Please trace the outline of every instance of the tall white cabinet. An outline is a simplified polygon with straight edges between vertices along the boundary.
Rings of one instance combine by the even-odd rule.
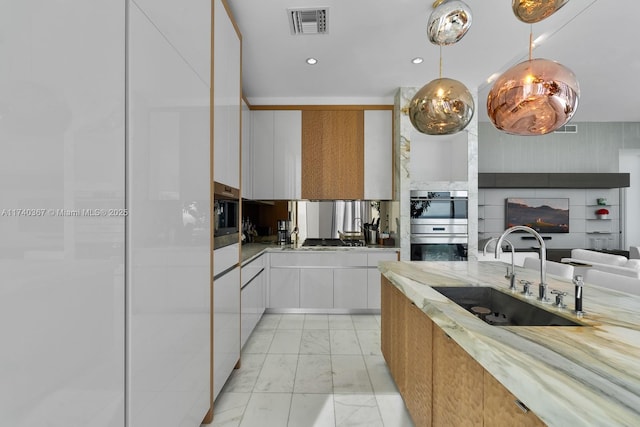
[[[252,127],[251,123],[252,113],[247,104],[242,99],[242,112],[241,116],[242,120],[241,147],[242,162],[241,163],[241,172],[242,180],[241,184],[242,198],[253,199],[253,160]]]
[[[214,180],[235,188],[240,188],[240,127],[241,105],[241,60],[240,37],[227,13],[221,0],[214,0],[214,52],[213,56],[214,72],[213,126],[214,132]]]
[[[29,213],[0,215],[0,296],[0,426],[99,426],[103,427],[198,426],[209,408],[210,264],[208,221],[201,216],[209,207],[209,118],[210,6],[208,2],[73,0],[57,2],[23,1],[2,2],[3,17],[0,74],[0,169],[5,179],[0,195],[1,209],[33,209]],[[183,207],[188,206],[197,226],[189,231],[183,222]]]
[[[173,2],[144,0],[130,3],[128,25],[129,130],[126,155],[128,168],[127,195],[127,257],[126,261],[127,293],[127,422],[128,427],[199,425],[210,406],[209,378],[210,366],[210,258],[208,209],[210,202],[210,122],[209,118],[210,88],[208,59],[210,48],[210,6],[208,2],[192,2],[184,6]],[[190,18],[184,21],[170,18],[179,14]]]

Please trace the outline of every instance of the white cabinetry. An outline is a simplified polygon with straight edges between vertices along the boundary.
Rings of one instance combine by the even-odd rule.
[[[214,0],[214,52],[213,65],[215,70],[214,75],[214,106],[214,180],[235,188],[240,188],[240,102],[241,98],[240,91],[240,39],[223,5],[221,0]]]
[[[300,308],[300,270],[296,268],[272,268],[270,269],[269,290],[269,301],[268,306],[271,308]]]
[[[322,309],[333,310],[366,309],[380,309],[380,276],[377,266],[379,261],[397,260],[397,252],[392,250],[376,252],[350,250],[346,251],[315,251],[272,253],[270,265],[269,299],[267,306],[274,309]]]
[[[367,272],[367,308],[372,309],[381,309],[381,274],[377,267],[379,262],[386,261],[398,261],[398,253],[394,251],[395,252],[383,252],[369,253],[368,256],[367,263],[368,267]]]
[[[392,163],[393,159],[392,150],[392,142],[393,138],[392,125],[392,110],[365,110],[364,115],[364,198],[368,200],[392,200]]]
[[[213,336],[214,346],[213,350],[214,392],[214,400],[217,395],[231,373],[240,356],[240,338],[241,334],[240,327],[240,289],[241,285],[240,276],[240,269],[238,265],[239,255],[239,243],[214,250],[214,304],[213,311],[214,325]]]
[[[264,261],[267,257],[263,255],[242,267],[241,272],[242,285],[241,294],[241,346],[243,346],[255,328],[265,310],[265,282]]]
[[[273,183],[275,199],[301,199],[301,150],[302,120],[301,111],[274,111],[274,178]]]
[[[253,199],[299,199],[301,195],[301,111],[291,110],[284,111],[266,110],[251,111],[252,133],[253,175]]]
[[[330,268],[306,268],[300,270],[300,308],[315,308],[319,309],[328,308],[333,308],[334,282],[334,270]]]
[[[214,279],[214,300],[213,369],[214,379],[213,388],[214,392],[213,397],[217,397],[222,387],[233,370],[240,357],[240,340],[241,336],[240,325],[240,266]]]
[[[257,110],[252,112],[251,116],[252,154],[252,170],[253,198],[261,200],[272,200],[274,196],[273,180],[274,174],[274,128],[273,111],[267,111]]]
[[[367,268],[343,268],[334,270],[334,281],[333,285],[334,289],[334,308],[351,309],[358,309],[367,308]]]
[[[253,199],[253,157],[251,129],[251,119],[252,113],[248,106],[243,99],[242,104],[242,128],[241,141],[242,167],[241,174],[242,178],[241,187],[241,194],[242,198]]]

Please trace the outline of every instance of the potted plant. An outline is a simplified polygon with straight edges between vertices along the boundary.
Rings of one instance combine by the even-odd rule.
[[[608,219],[609,212],[607,209],[603,208],[596,210],[595,214],[598,219]]]

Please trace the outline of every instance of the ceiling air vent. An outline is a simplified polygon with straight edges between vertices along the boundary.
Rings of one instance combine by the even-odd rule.
[[[288,9],[287,12],[289,16],[290,27],[292,35],[315,34],[326,34],[328,26],[327,22],[328,18],[328,8],[317,8],[313,9]]]
[[[578,133],[578,129],[577,125],[565,125],[558,128],[558,129],[553,132],[555,133]]]

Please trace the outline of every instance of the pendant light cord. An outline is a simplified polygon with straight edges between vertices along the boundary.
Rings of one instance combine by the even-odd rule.
[[[443,65],[442,56],[442,45],[440,45],[439,48],[440,55],[439,68],[439,77],[441,80],[442,76],[442,67],[443,69],[442,63]]]

